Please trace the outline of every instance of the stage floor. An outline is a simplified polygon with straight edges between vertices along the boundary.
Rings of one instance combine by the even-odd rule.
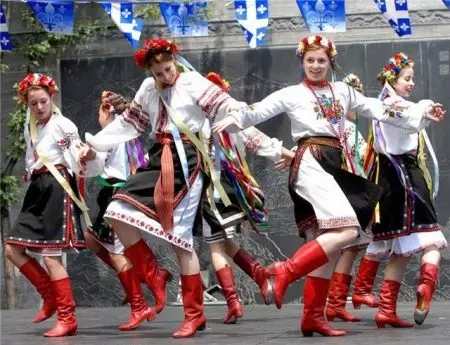
[[[125,307],[119,308],[81,308],[76,311],[79,324],[77,336],[64,338],[52,339],[42,337],[42,333],[49,329],[54,324],[54,318],[39,324],[30,323],[36,310],[1,311],[1,333],[0,344],[5,345],[32,345],[53,344],[76,345],[131,345],[202,344],[213,345],[232,344],[247,345],[266,344],[271,345],[306,344],[381,344],[385,345],[402,344],[415,345],[448,344],[450,337],[450,302],[434,302],[430,313],[424,325],[409,329],[396,329],[392,328],[376,329],[373,319],[376,310],[365,308],[354,313],[363,318],[361,323],[352,323],[332,322],[333,326],[348,330],[347,336],[338,338],[325,338],[318,335],[311,338],[303,338],[299,331],[299,317],[302,305],[287,305],[279,312],[274,306],[246,305],[244,318],[236,325],[222,325],[222,318],[225,314],[226,306],[207,306],[205,311],[208,319],[206,330],[189,339],[176,340],[171,338],[171,334],[179,325],[182,319],[182,309],[178,307],[167,307],[155,322],[142,324],[140,328],[134,331],[122,332],[115,328],[119,323],[127,321],[129,309]],[[413,322],[413,304],[400,304],[398,315]]]

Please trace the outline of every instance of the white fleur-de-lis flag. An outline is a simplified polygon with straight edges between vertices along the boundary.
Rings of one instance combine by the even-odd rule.
[[[268,0],[234,0],[236,18],[243,30],[250,47],[253,48],[264,45],[268,31],[268,21],[269,15]]]
[[[133,3],[102,3],[103,8],[105,9],[106,13],[110,15],[115,24],[124,35],[133,48],[133,49],[137,49],[139,46],[139,42],[141,34],[144,24],[144,20],[139,18],[134,18],[134,8]]]
[[[412,33],[409,13],[408,10],[408,4],[407,0],[374,0],[375,3],[394,30],[400,37],[413,34]]]
[[[2,4],[0,2],[0,50],[1,52],[6,51],[12,51],[12,46],[9,33],[8,31],[8,27],[6,21],[6,15],[3,8]]]

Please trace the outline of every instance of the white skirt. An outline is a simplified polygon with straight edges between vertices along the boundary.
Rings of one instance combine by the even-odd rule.
[[[421,252],[428,247],[435,246],[439,249],[448,247],[447,241],[442,232],[443,231],[434,231],[432,232],[417,232],[404,236],[399,237],[394,239],[386,240],[372,241],[369,245],[366,253],[367,255],[378,256],[394,255],[399,256],[410,256],[416,253]]]
[[[145,235],[149,234],[155,236],[183,249],[191,252],[193,249],[193,226],[202,193],[203,183],[203,176],[200,172],[182,200],[174,210],[174,230],[170,232],[163,230],[161,224],[148,216],[129,203],[122,200],[113,200],[109,205],[104,216],[105,220],[113,219],[133,226],[142,231]]]

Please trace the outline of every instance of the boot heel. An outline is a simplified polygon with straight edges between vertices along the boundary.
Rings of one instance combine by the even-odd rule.
[[[67,333],[67,336],[75,336],[77,333],[77,329],[75,329]]]
[[[353,302],[352,300],[352,302],[354,309],[360,309],[361,307],[361,303],[359,302]]]
[[[385,328],[386,323],[381,321],[376,321],[377,328]]]
[[[302,331],[303,336],[306,337],[312,337],[313,335],[313,331]]]
[[[206,322],[204,323],[197,328],[197,331],[205,331],[206,329]]]
[[[334,321],[335,317],[334,315],[326,315],[327,320],[330,321]]]

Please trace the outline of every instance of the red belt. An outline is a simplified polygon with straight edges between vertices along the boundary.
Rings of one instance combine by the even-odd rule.
[[[46,166],[44,166],[38,169],[34,169],[32,172],[32,175],[37,175],[45,173],[49,173],[50,172]],[[66,168],[67,167],[62,164],[56,164],[55,167],[56,169],[61,170]]]

